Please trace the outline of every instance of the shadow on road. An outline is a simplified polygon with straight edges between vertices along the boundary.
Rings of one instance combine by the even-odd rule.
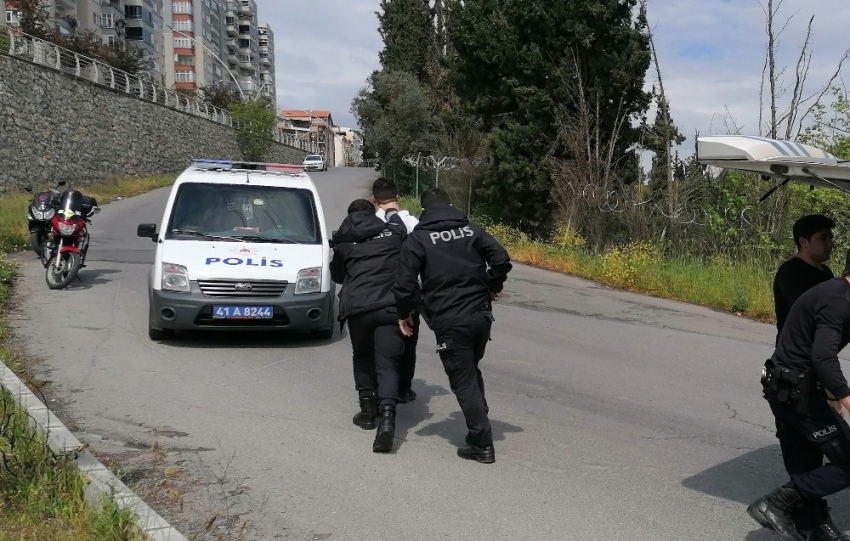
[[[103,285],[112,281],[111,275],[119,274],[123,271],[119,269],[82,269],[79,273],[80,280],[76,280],[70,285],[68,289],[75,289],[86,290]]]
[[[788,481],[788,476],[785,471],[779,445],[776,444],[747,452],[733,459],[711,467],[682,481],[684,487],[715,497],[733,501],[741,504],[741,513],[746,513],[746,507],[761,496],[782,485]],[[850,529],[850,499],[846,490],[828,498],[831,509],[831,514],[836,524],[844,530]],[[754,522],[754,530],[746,537],[744,541],[766,541],[774,538],[765,530],[758,529],[758,525]]]
[[[399,450],[404,444],[411,429],[423,422],[430,419],[434,416],[430,411],[428,405],[430,401],[433,397],[449,394],[451,392],[439,385],[431,384],[419,379],[414,379],[412,387],[417,394],[417,399],[406,404],[399,404],[397,408],[396,431],[396,444],[393,449]]]
[[[446,419],[428,425],[416,431],[416,434],[422,436],[440,436],[455,445],[460,446],[465,444],[465,438],[468,433],[464,417],[461,411],[455,411]],[[490,420],[494,442],[503,441],[506,433],[515,433],[524,432],[521,427],[497,420],[491,417]]]
[[[337,326],[333,337],[328,340],[320,339],[307,332],[288,331],[284,330],[264,331],[236,331],[224,329],[217,329],[193,331],[178,331],[173,338],[160,342],[162,346],[180,348],[213,348],[217,349],[246,348],[258,349],[267,348],[283,348],[292,349],[325,347],[347,337],[340,334]]]

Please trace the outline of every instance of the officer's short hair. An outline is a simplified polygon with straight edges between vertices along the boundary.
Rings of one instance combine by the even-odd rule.
[[[372,196],[380,203],[385,203],[397,200],[398,198],[398,191],[396,183],[391,179],[383,177],[379,177],[373,184],[372,189]]]
[[[428,190],[423,193],[420,199],[423,210],[426,209],[430,206],[440,204],[451,205],[451,200],[448,194],[445,190],[436,187]]]
[[[802,217],[795,222],[792,231],[795,244],[798,248],[801,246],[799,239],[804,238],[808,240],[814,235],[819,232],[835,228],[835,222],[826,216],[819,214],[810,214]]]
[[[369,201],[365,199],[355,199],[349,206],[347,212],[349,214],[356,212],[365,211],[374,212],[375,208],[373,204]]]

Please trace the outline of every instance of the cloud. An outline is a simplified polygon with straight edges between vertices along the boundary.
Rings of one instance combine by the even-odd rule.
[[[704,134],[727,132],[726,122],[733,122],[745,133],[759,133],[759,89],[765,50],[765,22],[762,8],[757,0],[649,0],[649,15],[673,118],[688,139],[679,149],[685,155],[692,153],[694,131]],[[275,34],[278,109],[329,109],[337,124],[354,126],[355,122],[349,111],[351,101],[372,71],[378,68],[378,51],[382,48],[375,11],[379,9],[379,0],[259,0],[259,17],[271,24]],[[786,2],[781,8],[776,25],[781,29],[788,17],[794,15],[780,38],[777,65],[786,69],[782,79],[783,86],[792,86],[795,67],[809,18],[814,14],[811,71],[806,92],[811,93],[821,87],[834,72],[839,58],[850,45],[850,3],[845,0],[808,0],[804,2]],[[657,82],[653,66],[647,74],[647,87]],[[781,100],[780,109],[785,107],[790,88]]]

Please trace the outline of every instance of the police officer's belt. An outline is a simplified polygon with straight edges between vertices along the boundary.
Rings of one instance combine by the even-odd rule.
[[[763,368],[761,381],[766,398],[773,398],[780,403],[790,405],[795,405],[798,413],[803,414],[807,412],[811,398],[815,393],[822,392],[823,388],[814,376],[811,370],[801,371],[775,365],[772,361],[768,360]]]

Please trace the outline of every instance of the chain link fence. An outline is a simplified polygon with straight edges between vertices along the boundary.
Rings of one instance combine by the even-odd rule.
[[[375,166],[380,170],[382,176],[394,180],[403,195],[419,198],[422,193],[433,187],[438,187],[447,191],[456,207],[468,213],[472,212],[477,199],[476,191],[481,186],[485,160],[476,157],[472,158],[449,156],[433,153],[418,152],[405,155],[401,159],[387,161],[379,160]]]

